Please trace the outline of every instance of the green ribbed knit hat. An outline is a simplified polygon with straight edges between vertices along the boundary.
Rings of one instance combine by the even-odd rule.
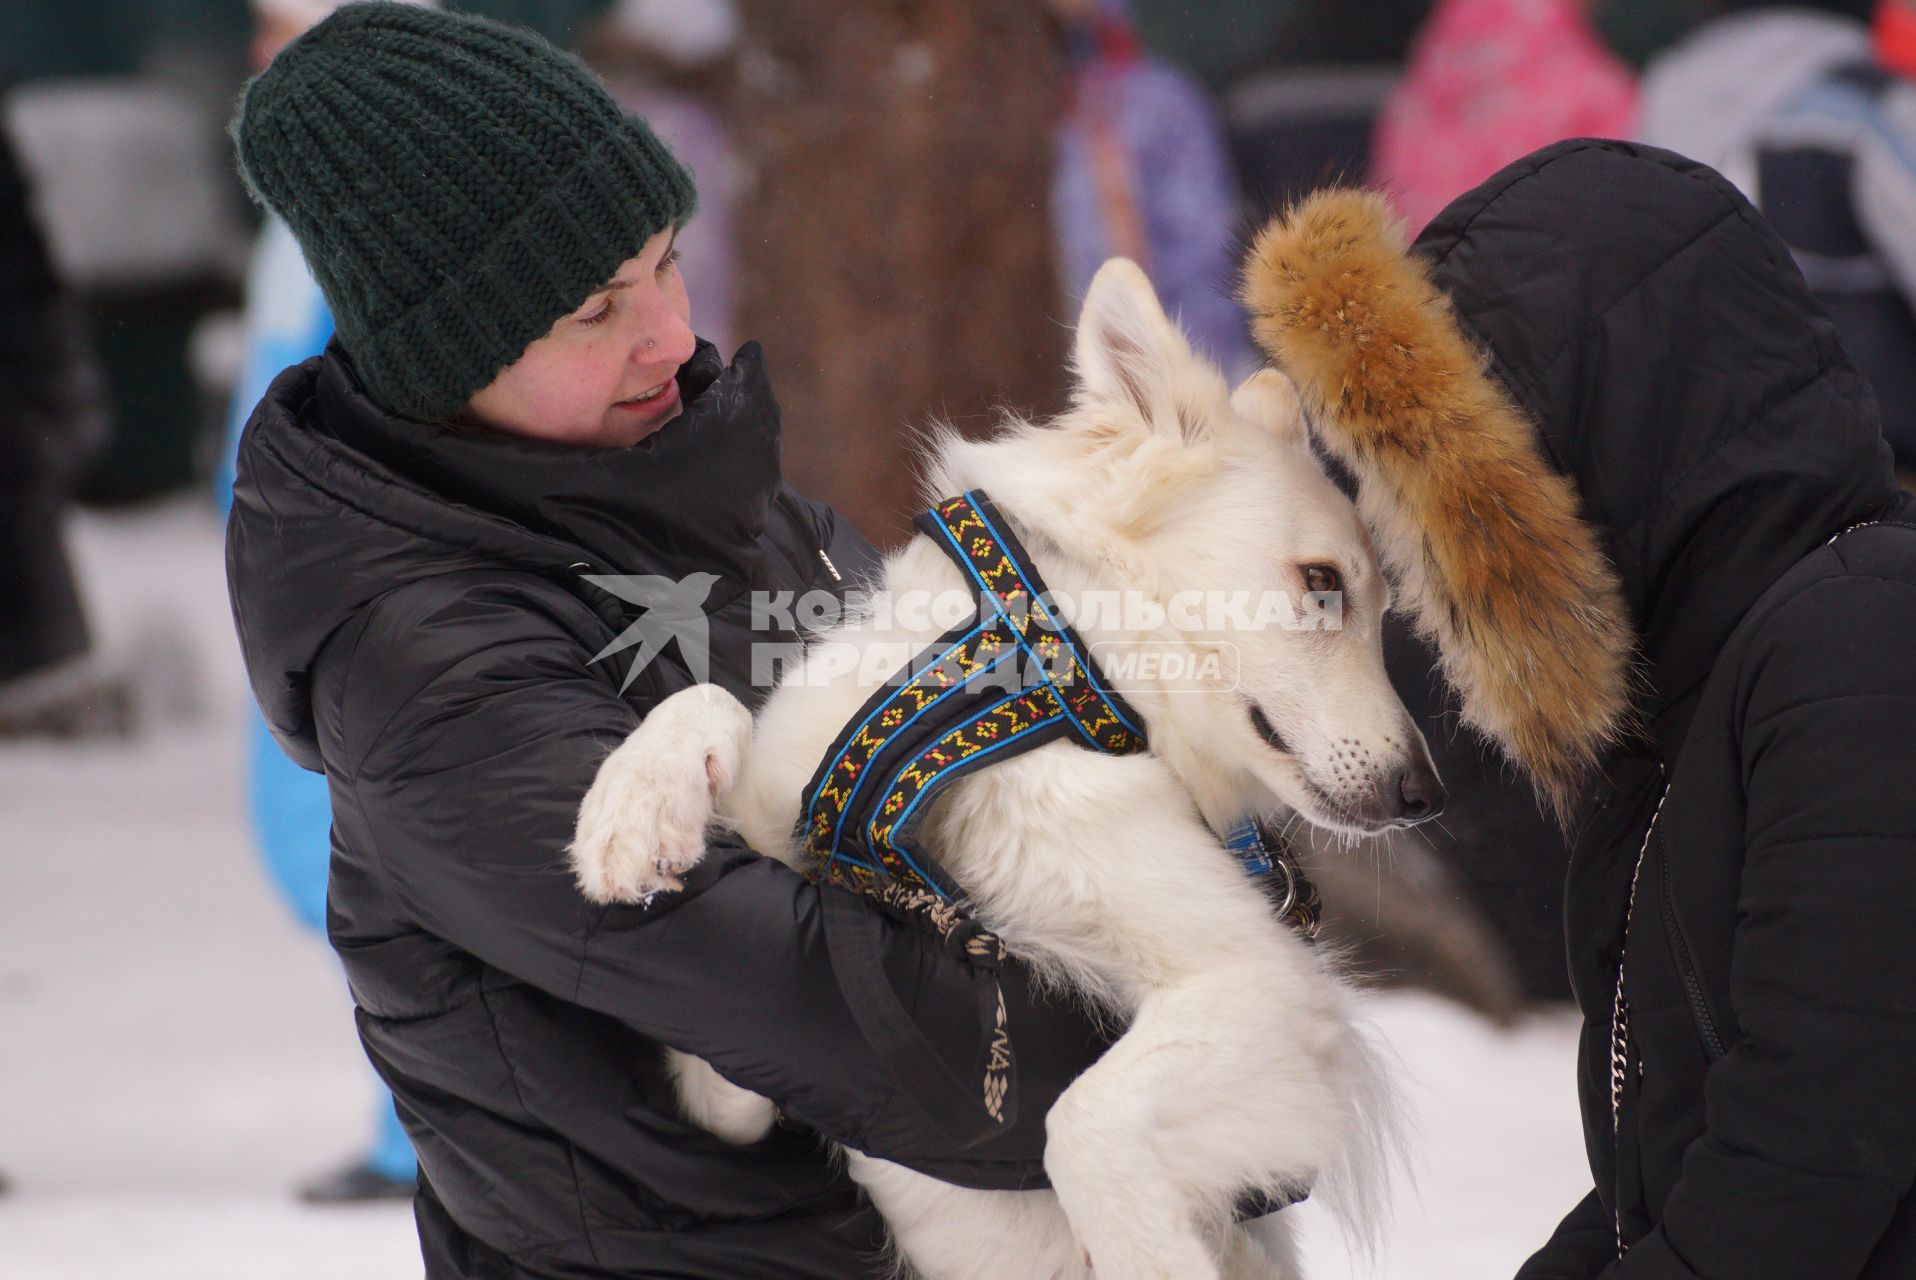
[[[389,410],[430,420],[447,420],[561,317],[577,308],[654,234],[689,219],[697,202],[691,176],[642,122],[622,111],[584,65],[531,33],[478,17],[401,4],[348,4],[291,43],[245,89],[233,127],[242,175],[257,199],[287,221],[332,309],[340,341],[371,396]]]

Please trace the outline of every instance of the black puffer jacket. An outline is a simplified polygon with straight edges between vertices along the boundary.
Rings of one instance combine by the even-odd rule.
[[[1565,898],[1572,980],[1586,1020],[1579,1061],[1585,1132],[1596,1189],[1522,1271],[1524,1279],[1907,1280],[1916,1265],[1916,784],[1916,502],[1898,496],[1872,398],[1776,237],[1735,190],[1709,169],[1652,148],[1578,141],[1548,149],[1507,169],[1442,213],[1417,242],[1506,387],[1540,425],[1550,462],[1574,480],[1618,570],[1643,649],[1645,745],[1615,756],[1576,837]],[[1620,953],[1630,1035],[1613,1115],[1612,1034]],[[1644,842],[1666,780],[1670,786],[1651,840]]]
[[[278,740],[301,764],[327,772],[334,814],[329,933],[351,979],[363,1044],[393,1093],[421,1160],[420,1234],[430,1277],[847,1277],[874,1274],[881,1228],[805,1126],[865,1150],[974,1186],[1023,1187],[1039,1180],[1046,1107],[1102,1046],[1077,1016],[1036,1003],[1017,968],[971,969],[932,937],[733,845],[714,845],[686,887],[649,908],[594,908],[572,886],[564,854],[579,803],[600,762],[659,698],[692,680],[675,644],[620,690],[635,649],[593,662],[635,616],[580,574],[709,575],[710,679],[752,699],[750,643],[791,637],[749,630],[751,591],[832,587],[871,559],[868,545],[778,481],[777,409],[753,346],[727,367],[706,345],[680,375],[688,411],[634,449],[579,449],[514,438],[458,436],[385,415],[363,395],[337,348],[280,376],[244,432],[227,546],[231,598],[252,687]],[[778,1100],[794,1123],[755,1148],[730,1148],[679,1119],[661,1066],[661,1044],[703,1055],[736,1081]],[[988,1044],[979,1012],[1003,986],[1017,1058],[1011,1123],[992,1122],[980,1099]]]

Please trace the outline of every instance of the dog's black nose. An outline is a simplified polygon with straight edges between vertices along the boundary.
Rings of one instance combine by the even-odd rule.
[[[1414,825],[1435,817],[1441,813],[1446,799],[1446,793],[1432,763],[1426,758],[1421,758],[1397,773],[1396,790],[1399,802],[1397,821],[1403,825]]]

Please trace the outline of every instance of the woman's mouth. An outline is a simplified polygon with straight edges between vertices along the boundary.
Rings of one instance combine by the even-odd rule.
[[[649,418],[657,417],[676,407],[679,399],[676,380],[669,379],[640,395],[614,403],[613,408],[624,413]]]
[[[658,399],[669,389],[675,387],[675,380],[668,379],[643,394],[618,403],[623,406],[636,406],[650,403]]]

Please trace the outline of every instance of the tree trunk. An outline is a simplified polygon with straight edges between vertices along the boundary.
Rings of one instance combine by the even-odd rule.
[[[1041,0],[740,0],[741,42],[730,113],[745,175],[736,213],[738,331],[763,341],[783,411],[785,476],[803,491],[836,506],[882,546],[900,540],[920,500],[914,432],[941,417],[970,432],[988,426],[994,406],[1051,413],[1061,402],[1067,344],[1053,251],[1050,205],[1053,131],[1064,100],[1061,59]]]

